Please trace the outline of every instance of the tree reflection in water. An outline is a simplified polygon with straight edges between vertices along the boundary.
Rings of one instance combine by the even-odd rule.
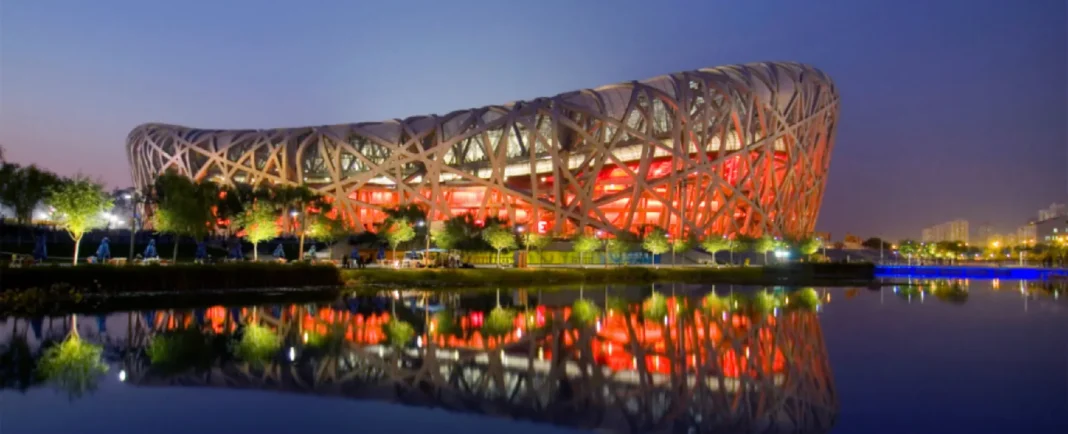
[[[65,339],[58,344],[45,349],[43,354],[37,365],[37,370],[43,379],[53,384],[61,390],[66,392],[71,399],[75,399],[95,390],[102,375],[106,373],[108,369],[102,358],[103,350],[102,346],[83,341],[77,331],[77,316],[72,314],[70,331]]]
[[[367,309],[348,299],[331,305],[301,305],[138,312],[129,314],[129,330],[114,352],[128,355],[119,361],[126,382],[133,385],[245,388],[378,400],[547,422],[583,428],[623,431],[762,432],[825,432],[832,427],[839,410],[817,312],[820,296],[815,292],[761,292],[751,296],[714,296],[690,299],[654,293],[649,299],[624,302],[605,293],[605,304],[589,299],[555,305],[508,306],[484,310],[466,310],[461,304],[431,315],[404,308]],[[394,323],[407,324],[411,338],[391,337]],[[228,346],[217,342],[235,342],[238,349],[229,355]]]

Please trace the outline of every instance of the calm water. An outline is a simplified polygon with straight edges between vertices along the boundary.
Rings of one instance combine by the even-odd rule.
[[[667,286],[647,287],[584,287],[582,292],[500,291],[500,311],[496,293],[426,299],[419,293],[385,293],[316,304],[241,306],[70,315],[50,318],[7,318],[0,321],[0,434],[149,432],[153,433],[332,432],[621,432],[919,432],[1068,433],[1068,304],[1063,287],[1037,282],[973,280],[969,281],[917,281],[919,286],[877,289],[817,289],[791,293],[735,287]],[[600,307],[590,312],[573,302],[580,296]],[[705,298],[714,289],[719,298]],[[393,326],[402,321],[412,329]]]

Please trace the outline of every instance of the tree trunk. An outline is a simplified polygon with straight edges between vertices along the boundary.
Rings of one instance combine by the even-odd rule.
[[[137,230],[137,225],[135,220],[131,219],[130,239],[128,256],[128,260],[131,264],[134,258],[135,241],[135,237]]]
[[[393,246],[392,249],[392,260],[396,262],[396,246]]]
[[[497,249],[496,264],[498,268],[501,268],[500,258],[501,250],[502,249]]]
[[[676,255],[674,248],[672,250],[672,268],[676,267],[677,266]]]
[[[82,237],[79,237],[74,240],[75,242],[73,258],[72,264],[77,265],[78,258],[79,254],[80,244]]]
[[[252,246],[253,244],[254,262],[258,262],[258,243],[253,241]]]
[[[734,264],[733,249],[730,249],[729,252],[729,261],[731,266],[735,265]]]
[[[301,233],[299,239],[299,243],[300,243],[298,251],[298,260],[303,260],[304,258],[305,231],[301,230]]]
[[[764,251],[764,264],[765,266],[768,265],[768,252],[766,251]]]
[[[172,263],[176,263],[177,261],[178,249],[179,245],[180,237],[176,234],[173,241],[174,245],[172,257]]]
[[[306,231],[305,226],[305,213],[307,212],[302,212],[300,216],[300,235],[299,240],[300,244],[298,250],[298,260],[304,260],[304,253],[305,235]]]

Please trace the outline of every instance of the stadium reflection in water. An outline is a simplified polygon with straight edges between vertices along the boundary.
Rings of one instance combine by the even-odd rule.
[[[463,309],[459,298],[435,300],[418,293],[390,293],[348,299],[327,305],[289,305],[130,312],[98,317],[79,315],[81,334],[81,339],[103,346],[113,374],[132,386],[243,388],[387,401],[578,427],[630,431],[826,432],[832,427],[839,410],[817,312],[813,309],[777,307],[770,310],[738,305],[738,299],[701,300],[652,295],[643,304],[608,298],[558,307],[518,304],[506,309]],[[16,320],[13,335],[3,341],[48,335],[40,321]],[[60,328],[67,331],[72,317],[66,317]]]

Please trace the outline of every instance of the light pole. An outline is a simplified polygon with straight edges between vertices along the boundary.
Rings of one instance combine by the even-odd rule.
[[[139,208],[144,201],[144,196],[139,192],[135,191],[132,193],[127,193],[122,196],[127,203],[130,209],[130,236],[128,256],[128,261],[132,262],[134,258],[135,241],[138,230],[142,226],[141,222],[142,216],[139,211]]]
[[[529,243],[524,233],[525,229],[523,225],[518,225],[514,228],[524,246],[525,250],[524,257],[524,262],[529,261]],[[518,262],[513,265],[518,268],[520,264]]]
[[[597,238],[603,242],[604,252],[603,262],[604,264],[604,268],[608,268],[608,242],[603,237],[605,231],[597,230],[596,233]]]
[[[429,268],[429,261],[428,263],[429,255],[430,241],[429,234],[429,230],[424,230],[425,234],[425,241],[426,245],[423,256],[423,260],[424,268]],[[416,222],[417,227],[423,228],[426,224],[425,220],[420,220]]]

